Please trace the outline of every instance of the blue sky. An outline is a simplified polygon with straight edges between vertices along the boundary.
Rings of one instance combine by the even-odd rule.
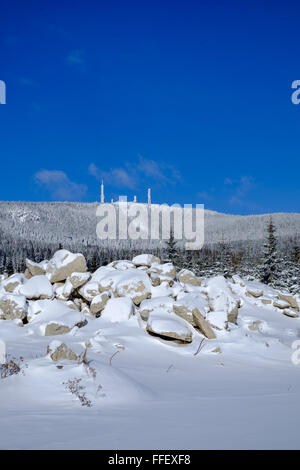
[[[300,78],[299,33],[299,7],[296,2],[281,2],[231,1],[123,1],[97,2],[87,0],[83,2],[2,2],[0,21],[0,79],[7,83],[7,105],[0,105],[0,141],[1,171],[0,200],[27,200],[36,201],[63,200],[92,202],[99,199],[100,181],[104,177],[107,198],[115,198],[120,194],[137,195],[138,200],[146,200],[147,187],[152,186],[152,201],[164,203],[204,203],[206,208],[229,213],[247,214],[279,211],[300,212],[299,158],[300,136],[300,107],[291,103],[292,81]]]

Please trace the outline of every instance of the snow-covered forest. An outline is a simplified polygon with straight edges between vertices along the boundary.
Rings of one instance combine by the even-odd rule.
[[[49,259],[57,249],[62,247],[74,252],[81,252],[85,255],[89,267],[96,268],[117,259],[131,259],[134,255],[144,252],[149,252],[163,259],[167,259],[166,243],[151,241],[101,241],[97,239],[96,228],[98,220],[96,214],[98,203],[42,203],[20,202],[0,202],[0,272],[23,272],[25,268],[25,259],[28,258],[38,262],[44,259]],[[192,268],[198,275],[229,274],[240,274],[250,279],[261,278],[265,260],[264,249],[270,215],[260,215],[240,216],[223,214],[211,211],[205,211],[205,244],[201,251],[185,251],[182,242],[177,242],[176,247],[178,254],[176,261],[179,268]],[[276,213],[271,216],[276,232],[276,253],[277,275],[273,282],[279,287],[286,287],[298,292],[299,286],[300,214]]]

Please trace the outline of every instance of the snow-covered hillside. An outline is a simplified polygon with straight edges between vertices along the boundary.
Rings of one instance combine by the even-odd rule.
[[[68,243],[72,245],[85,244],[95,245],[99,242],[96,235],[96,227],[99,220],[96,216],[97,203],[42,203],[20,202],[0,202],[0,228],[4,236],[9,237],[13,240],[19,237],[28,240],[50,243]],[[248,241],[262,240],[265,236],[265,229],[270,215],[258,215],[242,216],[223,214],[211,211],[205,211],[205,244],[207,245],[223,241],[227,242]],[[278,237],[293,237],[300,234],[300,214],[278,213],[273,215],[273,220],[276,227]]]
[[[57,448],[161,449],[242,448],[300,448],[298,428],[300,380],[297,351],[291,345],[300,338],[300,297],[281,292],[255,281],[246,281],[237,276],[227,279],[222,276],[200,279],[187,269],[177,272],[171,263],[162,264],[154,255],[140,255],[130,260],[115,261],[88,274],[84,256],[60,250],[48,261],[37,263],[27,260],[27,272],[0,279],[0,357],[6,346],[6,359],[0,369],[0,414],[1,448]]]

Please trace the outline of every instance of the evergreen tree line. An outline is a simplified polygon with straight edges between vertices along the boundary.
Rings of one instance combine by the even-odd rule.
[[[221,274],[227,277],[237,274],[248,279],[259,279],[265,283],[281,289],[287,289],[293,293],[300,293],[300,248],[299,237],[288,237],[284,240],[277,239],[275,226],[271,216],[266,229],[265,242],[233,243],[226,241],[212,245],[206,245],[200,250],[187,251],[175,240],[172,232],[169,240],[158,247],[148,246],[136,248],[134,242],[120,243],[114,247],[110,247],[104,244],[95,245],[71,243],[67,240],[57,243],[34,242],[30,240],[18,239],[11,240],[6,238],[0,230],[0,272],[10,275],[16,272],[24,272],[26,267],[25,262],[26,258],[36,262],[51,258],[58,249],[64,248],[74,252],[81,252],[86,258],[89,270],[93,272],[99,267],[118,259],[130,259],[143,252],[149,252],[159,257],[163,262],[172,261],[178,270],[184,268],[194,271],[198,276],[208,277]]]

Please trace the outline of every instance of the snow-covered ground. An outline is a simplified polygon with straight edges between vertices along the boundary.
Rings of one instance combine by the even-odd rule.
[[[300,449],[298,426],[300,413],[300,366],[292,362],[292,343],[300,338],[299,297],[290,297],[258,282],[245,281],[237,277],[226,281],[222,276],[200,280],[187,271],[175,274],[170,265],[162,265],[150,255],[131,261],[115,262],[90,276],[84,273],[85,268],[79,255],[70,256],[61,251],[50,263],[42,263],[40,267],[28,262],[28,273],[3,280],[0,286],[0,338],[6,345],[7,359],[14,357],[23,371],[0,379],[0,449]],[[97,313],[92,314],[90,309],[92,302]]]

